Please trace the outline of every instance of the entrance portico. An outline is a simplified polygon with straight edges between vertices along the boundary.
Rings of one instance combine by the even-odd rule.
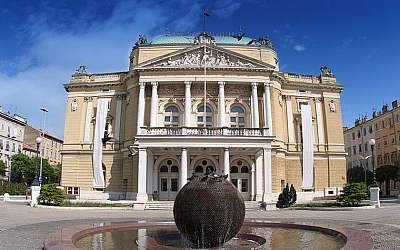
[[[243,195],[245,200],[261,200],[264,194],[271,194],[271,176],[266,170],[271,169],[271,161],[271,142],[275,137],[266,136],[266,129],[249,129],[243,128],[239,134],[237,129],[223,128],[148,128],[142,127],[141,134],[136,137],[139,148],[139,174],[137,200],[143,202],[153,199],[153,195],[156,191],[159,200],[174,200],[178,192],[187,182],[187,178],[194,174],[201,176],[209,170],[214,171],[218,174],[228,174],[228,177]],[[261,178],[265,175],[269,178]],[[263,191],[268,189],[270,193]],[[172,129],[175,133],[170,133]],[[186,131],[186,135],[181,134]],[[256,177],[256,173],[260,174]]]

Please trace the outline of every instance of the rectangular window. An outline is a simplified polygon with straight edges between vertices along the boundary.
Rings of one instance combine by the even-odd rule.
[[[367,129],[365,128],[363,128],[363,134],[365,137],[367,133]]]
[[[357,146],[353,146],[353,154],[356,155],[357,154],[356,147]]]
[[[355,132],[353,132],[352,135],[352,140],[355,140]]]
[[[230,117],[230,122],[235,123],[236,123],[236,117]]]
[[[370,125],[369,128],[369,134],[371,134],[373,132],[372,125]]]
[[[351,156],[351,148],[349,148],[351,147],[347,148],[347,152],[349,157]]]
[[[248,192],[248,180],[246,179],[242,179],[241,192]]]
[[[359,146],[359,154],[362,154],[362,144],[357,145]]]
[[[79,187],[67,187],[67,195],[79,195]]]
[[[368,147],[369,147],[368,143],[365,143],[364,146],[364,150],[366,154],[368,151]]]
[[[382,128],[383,128],[387,127],[385,125],[385,120],[382,120],[381,123],[382,124]]]
[[[388,145],[388,141],[386,135],[384,138],[383,136],[384,146],[386,146]]]

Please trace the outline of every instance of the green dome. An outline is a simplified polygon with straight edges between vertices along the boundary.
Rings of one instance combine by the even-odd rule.
[[[193,44],[195,36],[158,36],[152,41],[148,44],[155,45],[159,45],[178,44]],[[239,41],[237,40],[239,39],[229,36],[213,36],[217,45],[219,44],[232,45],[247,45],[252,39],[252,38],[245,36]],[[255,44],[254,42],[253,45]]]

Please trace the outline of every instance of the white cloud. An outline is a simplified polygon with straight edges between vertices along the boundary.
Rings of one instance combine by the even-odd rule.
[[[293,50],[295,50],[299,52],[306,50],[305,49],[305,47],[301,45],[295,45],[293,48]]]

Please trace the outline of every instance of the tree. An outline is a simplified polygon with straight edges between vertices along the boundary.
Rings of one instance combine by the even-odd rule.
[[[376,171],[376,177],[377,181],[381,184],[385,182],[386,182],[386,195],[390,196],[390,180],[395,180],[396,182],[399,178],[399,168],[398,166],[388,165],[384,165],[382,166],[377,168]]]
[[[372,183],[373,178],[373,174],[372,171],[368,170],[364,171],[364,168],[362,167],[357,166],[357,167],[350,168],[347,172],[347,177],[348,183],[354,183],[361,182],[365,182],[365,173],[366,175],[366,184],[367,186]]]
[[[55,183],[59,184],[61,176],[61,164],[58,164],[54,166],[49,164],[47,159],[43,159],[42,166],[42,170],[43,184],[48,184]]]
[[[41,186],[40,194],[37,199],[39,204],[50,205],[60,205],[65,199],[66,198],[64,193],[62,189],[57,188],[57,184],[53,183],[55,184],[45,184]]]
[[[0,175],[4,176],[6,171],[6,167],[5,163],[1,160],[0,161]]]
[[[336,200],[339,202],[344,202],[346,205],[350,204],[353,206],[357,204],[361,203],[361,200],[368,197],[368,191],[366,186],[364,182],[361,182],[357,183],[345,184],[341,195],[337,196]]]
[[[17,182],[22,182],[25,176],[26,181],[30,181],[34,179],[36,163],[36,159],[34,158],[32,159],[28,157],[28,156],[21,153],[12,156],[12,180],[16,181]]]
[[[287,187],[285,187],[280,195],[279,194],[277,205],[276,203],[276,207],[280,208],[284,208],[289,207],[295,203],[297,199],[297,194],[295,189],[294,188],[293,183],[290,188],[289,190],[288,182],[286,186]]]

